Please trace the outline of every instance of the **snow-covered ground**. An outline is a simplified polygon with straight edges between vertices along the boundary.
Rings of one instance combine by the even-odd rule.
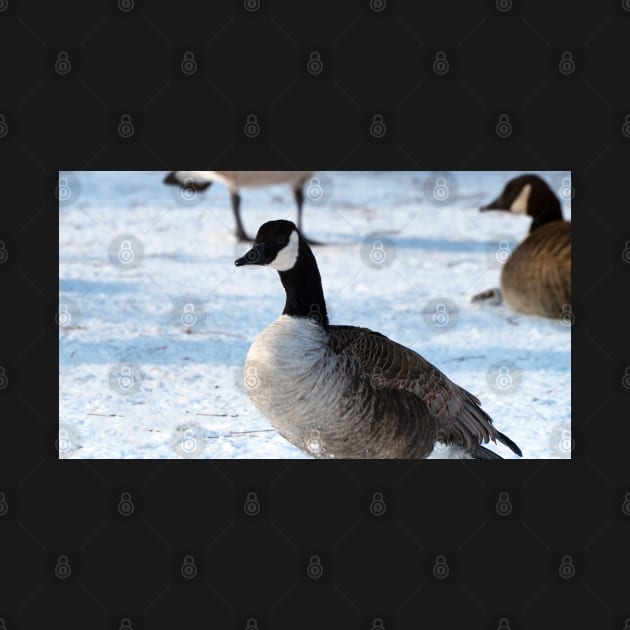
[[[275,433],[249,401],[242,380],[242,365],[253,338],[281,313],[285,295],[276,272],[268,268],[233,266],[248,246],[236,242],[228,192],[220,183],[191,197],[162,183],[164,172],[75,172],[60,174],[60,313],[60,456],[74,458],[303,458],[304,454]],[[566,323],[512,313],[504,305],[472,304],[473,294],[498,285],[502,256],[528,233],[529,219],[497,212],[479,213],[478,207],[496,197],[508,179],[521,173],[496,172],[319,172],[306,188],[304,231],[327,245],[315,248],[332,323],[366,326],[414,349],[479,398],[499,429],[519,444],[526,458],[570,458],[571,329]],[[266,220],[297,217],[291,190],[281,187],[242,190],[242,218],[250,235]],[[561,196],[565,218],[570,218],[570,172],[549,172],[541,174]],[[491,445],[502,457],[514,457],[506,447]]]

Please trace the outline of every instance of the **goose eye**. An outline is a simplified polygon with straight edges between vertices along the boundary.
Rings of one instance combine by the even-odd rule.
[[[277,244],[283,246],[287,244],[288,242],[288,238],[285,236],[281,236],[283,235],[279,236],[276,239]]]

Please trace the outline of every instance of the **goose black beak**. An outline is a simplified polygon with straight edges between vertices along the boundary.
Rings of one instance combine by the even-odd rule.
[[[479,208],[481,212],[493,210],[506,210],[501,206],[500,201],[500,199],[498,198],[486,205]]]
[[[254,265],[263,265],[264,247],[264,243],[258,243],[253,246],[245,255],[235,261],[235,266]]]

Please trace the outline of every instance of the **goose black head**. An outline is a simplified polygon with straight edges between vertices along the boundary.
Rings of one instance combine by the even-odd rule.
[[[534,220],[532,227],[554,220],[562,220],[562,213],[560,203],[557,197],[545,181],[536,175],[526,174],[512,179],[508,182],[499,196],[492,202],[480,208],[480,211],[497,210],[507,211],[517,214],[525,214],[531,216]]]
[[[188,174],[192,172],[182,171],[172,171],[165,176],[163,183],[170,185],[176,185],[182,188],[196,191],[202,191],[211,186],[212,182],[210,181],[195,181],[195,179]]]
[[[297,227],[289,220],[275,220],[263,224],[258,231],[252,248],[242,257],[235,261],[235,266],[254,265],[270,266],[281,272],[290,271],[296,264],[300,251],[301,238]]]

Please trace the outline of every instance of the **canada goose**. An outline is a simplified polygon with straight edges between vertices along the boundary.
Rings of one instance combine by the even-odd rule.
[[[563,219],[559,200],[544,180],[537,176],[528,174],[517,177],[509,181],[499,197],[479,210],[504,210],[518,214],[527,214],[533,218],[528,235],[514,250],[501,269],[501,293],[511,309],[518,312],[556,318],[571,309],[571,224]],[[474,297],[473,302],[495,295],[496,291],[490,290]]]
[[[244,379],[251,401],[270,421],[279,434],[309,455],[320,458],[424,458],[430,455],[435,446],[450,445],[449,457],[501,459],[498,455],[481,445],[491,440],[503,443],[520,456],[521,452],[514,442],[495,429],[476,397],[456,384],[417,353],[368,328],[329,325],[320,275],[313,252],[295,225],[286,219],[266,222],[259,229],[252,249],[235,261],[235,265],[267,265],[277,270],[286,293],[286,303],[281,316],[256,337],[248,353],[244,367]]]
[[[236,235],[239,241],[249,241],[253,240],[245,232],[240,216],[240,203],[241,199],[239,193],[240,188],[248,188],[261,187],[282,184],[289,184],[293,189],[298,210],[297,218],[300,231],[302,227],[302,212],[304,197],[303,190],[306,180],[312,175],[312,171],[172,171],[164,178],[164,183],[192,189],[196,191],[204,190],[216,181],[224,183],[229,189],[231,196],[232,207],[236,223]],[[318,244],[313,240],[311,244]]]

